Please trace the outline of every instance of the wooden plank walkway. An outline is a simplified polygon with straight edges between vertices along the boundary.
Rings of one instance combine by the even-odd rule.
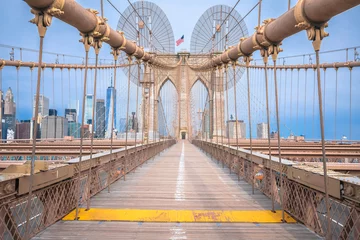
[[[181,141],[159,156],[140,167],[126,177],[126,181],[120,180],[111,186],[111,194],[106,189],[91,199],[91,208],[104,209],[185,210],[224,210],[229,211],[271,210],[271,200],[257,190],[252,196],[250,185],[243,181],[237,181],[236,175],[229,175],[229,169],[224,169],[187,141]],[[316,235],[301,224],[263,223],[171,223],[100,221],[60,221],[33,238],[38,240],[53,239],[174,239],[304,239],[319,239]]]

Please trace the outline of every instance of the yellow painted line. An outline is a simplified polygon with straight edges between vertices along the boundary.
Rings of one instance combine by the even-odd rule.
[[[115,221],[138,222],[186,222],[190,223],[197,222],[209,223],[213,222],[218,223],[281,223],[281,210],[275,212],[275,213],[269,210],[236,211],[227,210],[223,211],[219,210],[157,210],[135,209],[107,209],[93,208],[87,211],[83,209],[79,209],[78,220],[83,221]],[[62,219],[66,221],[73,221],[75,218],[75,210]],[[285,212],[285,220],[289,223],[295,223],[296,221],[289,215]]]

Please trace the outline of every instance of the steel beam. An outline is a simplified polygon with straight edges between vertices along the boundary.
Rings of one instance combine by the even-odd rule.
[[[144,61],[148,61],[155,64],[163,65],[155,60],[151,55],[138,46],[134,42],[127,40],[123,34],[113,29],[101,18],[96,15],[96,11],[86,9],[73,0],[24,0],[31,8],[45,12],[48,12],[54,8],[62,12],[61,14],[50,14],[76,28],[82,33],[91,35],[97,31],[96,37],[101,38],[113,48],[117,49],[119,48],[126,53]]]
[[[252,36],[242,40],[235,46],[233,46],[198,69],[209,69],[213,67],[228,63],[231,61],[235,61],[242,56],[249,56],[258,49],[263,47],[267,47],[271,44],[276,45],[280,44],[284,39],[301,31],[305,28],[298,25],[303,23],[297,15],[294,7],[276,19],[268,21],[264,27],[262,32],[260,31],[255,32]],[[330,1],[326,0],[303,0],[298,2],[298,7],[309,24],[318,25],[325,23],[333,17],[347,10],[360,4],[360,0],[334,0]]]

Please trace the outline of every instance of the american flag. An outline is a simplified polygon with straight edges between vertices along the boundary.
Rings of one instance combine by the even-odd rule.
[[[176,41],[176,46],[178,46],[182,43],[184,42],[184,34],[181,38]]]

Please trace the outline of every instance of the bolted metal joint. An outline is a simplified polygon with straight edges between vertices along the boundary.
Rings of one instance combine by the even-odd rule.
[[[92,44],[93,47],[95,51],[95,55],[96,54],[98,55],[102,46],[102,42],[101,39],[94,39],[93,43]]]
[[[113,55],[115,61],[119,60],[118,59],[118,57],[120,54],[121,49],[119,48],[110,48],[113,50],[109,53]]]
[[[281,43],[277,45],[270,45],[268,48],[268,55],[271,55],[274,62],[275,61],[276,61],[278,57],[278,54],[284,50],[280,48]]]
[[[94,37],[92,35],[83,33],[81,33],[79,34],[83,37],[78,41],[81,42],[84,44],[85,50],[87,52],[89,51],[91,46],[93,45],[94,41]]]
[[[35,15],[33,19],[30,20],[30,22],[37,25],[40,37],[44,37],[46,33],[46,28],[51,25],[53,16],[58,17],[64,13],[62,10],[64,6],[65,0],[56,0],[47,8],[42,10],[33,8],[31,9],[31,13]]]
[[[248,55],[250,56],[244,56],[243,58],[246,65],[248,68],[250,66],[250,62],[253,60],[252,55]]]
[[[330,35],[326,31],[325,33],[325,28],[329,26],[327,22],[319,23],[314,23],[309,20],[306,15],[304,11],[304,6],[305,0],[299,0],[294,9],[294,16],[298,25],[294,26],[302,30],[306,30],[307,32],[307,36],[310,41],[313,41],[313,46],[315,51],[319,51],[320,49],[322,39]]]

